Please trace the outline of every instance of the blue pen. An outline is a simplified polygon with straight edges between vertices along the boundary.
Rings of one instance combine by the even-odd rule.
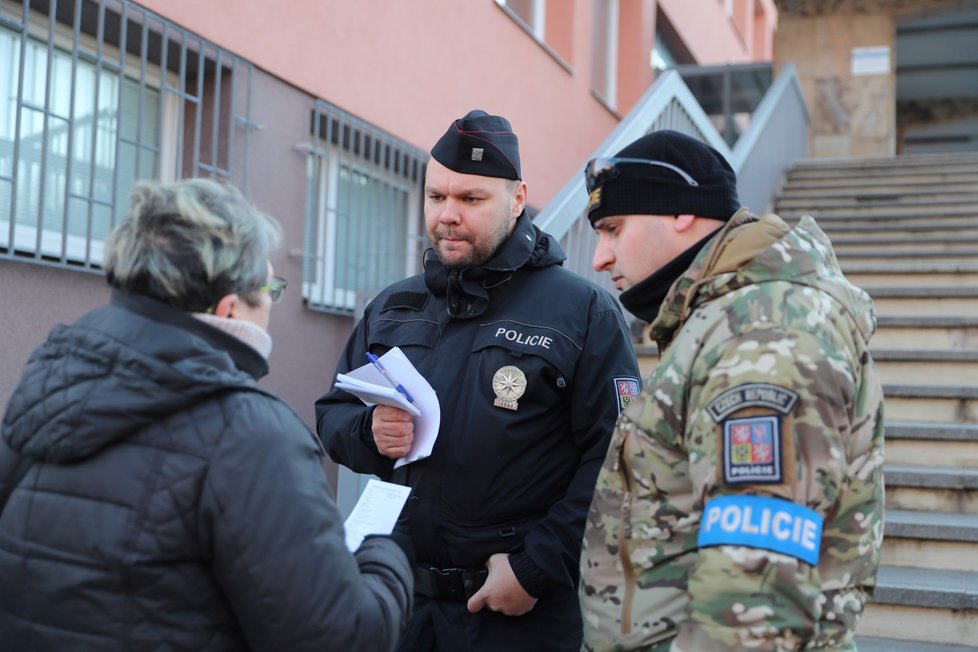
[[[368,351],[364,353],[368,359],[384,377],[392,387],[404,395],[411,404],[415,403],[413,399],[406,389],[392,377],[380,361],[378,357]]]

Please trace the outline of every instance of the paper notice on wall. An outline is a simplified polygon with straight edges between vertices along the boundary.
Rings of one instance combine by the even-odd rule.
[[[879,75],[890,73],[890,46],[874,46],[872,47],[857,47],[852,49],[851,58],[851,75],[856,76]]]

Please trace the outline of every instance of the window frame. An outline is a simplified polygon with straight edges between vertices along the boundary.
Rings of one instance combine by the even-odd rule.
[[[307,167],[307,201],[313,202],[313,206],[307,206],[307,217],[302,294],[307,306],[317,311],[343,315],[359,315],[370,299],[383,288],[343,287],[335,271],[339,260],[338,221],[352,210],[339,205],[340,172],[343,168],[404,194],[406,212],[401,216],[404,226],[404,242],[399,246],[405,261],[399,273],[383,286],[419,272],[426,239],[422,206],[424,169],[428,156],[419,150],[319,100],[313,112],[314,131],[308,148]],[[371,160],[377,153],[375,147],[384,147],[387,156],[400,158],[400,164],[413,166],[410,177],[403,171],[395,171],[393,162],[383,165]],[[343,132],[343,143],[330,142],[333,134],[319,134],[315,127],[319,120],[324,120],[328,130]],[[347,128],[350,133],[349,138],[371,139],[370,154],[352,151],[363,145],[349,142]]]
[[[257,127],[250,120],[252,64],[129,0],[71,1],[36,9],[28,1],[0,0],[0,28],[10,35],[17,60],[9,62],[11,96],[2,99],[11,109],[10,175],[0,175],[0,181],[10,193],[0,211],[0,259],[11,259],[101,272],[105,238],[124,213],[129,182],[144,179],[172,181],[185,176],[239,177],[238,187],[246,193],[247,180],[248,132]],[[44,55],[43,103],[29,101],[23,88],[29,47]],[[35,112],[44,125],[36,136],[41,141],[38,162],[24,161],[24,113]],[[92,134],[85,133],[76,93],[91,76],[95,88],[83,98],[92,103]],[[107,182],[97,174],[96,148],[112,152],[109,192],[95,192],[95,184]],[[49,125],[52,119],[65,122],[65,154],[58,153]],[[52,98],[69,96],[66,116],[60,115]],[[106,233],[93,232],[94,220],[109,219]],[[57,65],[70,65],[64,81],[53,76]],[[120,168],[130,159],[136,163],[131,178]],[[24,165],[31,166],[33,183],[20,178]],[[91,168],[76,177],[72,167],[79,165]],[[237,141],[243,142],[244,155],[234,156]],[[25,214],[17,209],[23,201],[31,207]],[[51,156],[64,157],[64,164],[51,163]],[[57,185],[52,194],[44,187],[52,180]],[[111,126],[107,132],[99,123],[104,119]],[[86,233],[72,233],[80,223]],[[18,216],[32,223],[17,223]],[[120,175],[127,187],[120,188]]]
[[[599,36],[597,31],[593,34],[592,45],[592,75],[591,86],[592,94],[610,110],[616,113],[617,109],[618,79],[619,29],[620,6],[618,0],[595,0],[594,7],[595,14],[593,24],[596,30],[598,23],[597,14],[603,7],[607,9],[606,24],[607,33],[604,35],[603,52],[601,52]],[[604,88],[598,88],[599,82],[598,69],[603,69]]]

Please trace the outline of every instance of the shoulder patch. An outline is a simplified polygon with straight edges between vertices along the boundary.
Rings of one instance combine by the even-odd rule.
[[[782,438],[783,437],[781,415],[763,415],[729,419],[723,422],[721,449],[722,481],[727,484],[778,484],[784,481]]]
[[[701,547],[724,545],[735,545],[770,550],[791,556],[813,566],[818,564],[823,523],[823,519],[817,512],[801,505],[780,498],[744,495],[724,495],[705,502],[697,543]]]
[[[423,293],[402,291],[391,294],[387,299],[381,311],[381,312],[393,309],[409,309],[419,311],[423,309],[427,302],[430,295]]]
[[[639,395],[641,387],[640,381],[636,378],[627,376],[625,377],[614,377],[615,394],[617,398],[618,410],[619,414],[631,404]]]
[[[756,406],[771,408],[783,414],[787,414],[798,399],[798,394],[785,388],[775,385],[763,383],[750,383],[737,386],[725,391],[707,405],[708,412],[715,422],[719,423],[728,415],[743,408]]]

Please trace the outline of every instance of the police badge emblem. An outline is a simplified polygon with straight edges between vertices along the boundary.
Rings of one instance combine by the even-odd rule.
[[[518,409],[518,399],[525,393],[527,382],[525,374],[518,368],[514,366],[505,366],[496,371],[492,380],[492,388],[497,397],[494,401],[494,406],[514,410]]]

